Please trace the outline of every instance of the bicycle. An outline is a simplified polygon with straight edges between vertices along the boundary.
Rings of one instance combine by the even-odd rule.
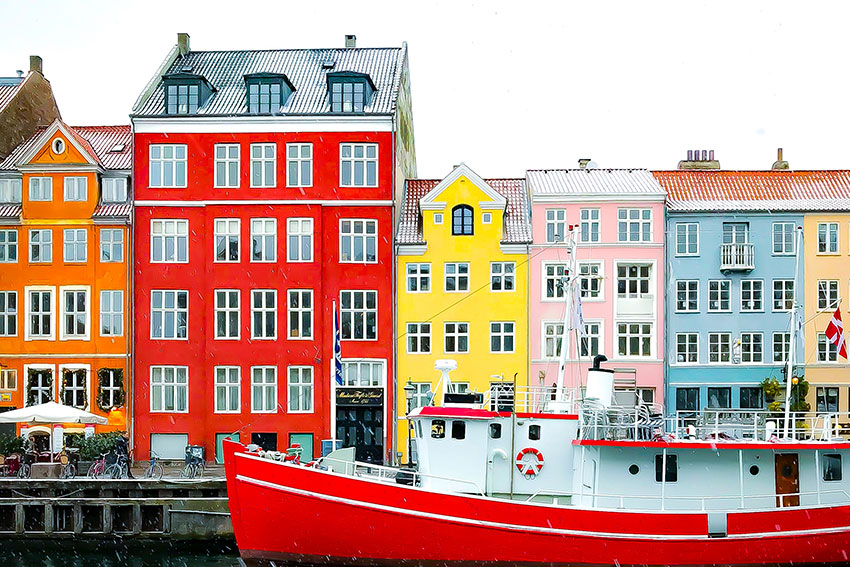
[[[128,459],[122,455],[117,457],[116,462],[107,466],[104,472],[104,477],[113,479],[128,478]]]
[[[102,453],[100,458],[95,460],[90,466],[87,472],[87,478],[96,478],[98,479],[103,478],[104,473],[106,469],[106,459],[107,453]]]
[[[187,445],[185,452],[185,465],[181,472],[181,478],[190,478],[192,479],[203,476],[204,468],[203,447],[199,446],[195,446]]]
[[[203,476],[204,468],[203,463],[196,463],[192,462],[185,465],[181,472],[181,478],[192,478],[190,479],[198,478]]]
[[[63,450],[59,457],[59,461],[62,466],[60,474],[60,479],[67,479],[74,478],[77,472],[75,463],[71,460],[68,454]]]
[[[150,455],[150,462],[148,467],[145,472],[143,477],[147,479],[160,480],[163,475],[163,467],[159,460],[159,456],[151,450]]]

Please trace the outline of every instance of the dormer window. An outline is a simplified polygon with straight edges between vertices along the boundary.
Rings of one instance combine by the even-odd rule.
[[[181,115],[196,114],[205,103],[214,90],[204,77],[190,72],[183,71],[163,76],[163,86],[165,94],[165,115]]]
[[[247,92],[247,105],[249,114],[278,114],[295,88],[283,74],[259,73],[245,76]]]
[[[362,113],[368,104],[375,89],[368,75],[360,73],[342,72],[328,74],[329,89],[331,112],[338,113]]]
[[[458,205],[452,209],[452,235],[473,235],[473,209],[467,205]]]

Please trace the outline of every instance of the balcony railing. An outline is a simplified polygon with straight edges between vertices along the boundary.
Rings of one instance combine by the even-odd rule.
[[[721,245],[721,270],[754,270],[754,244],[750,243],[732,243]]]

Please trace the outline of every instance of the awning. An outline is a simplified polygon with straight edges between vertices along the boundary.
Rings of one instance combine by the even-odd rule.
[[[82,410],[73,407],[51,402],[10,411],[0,414],[0,423],[54,424],[59,423],[94,424],[107,424],[107,418]]]

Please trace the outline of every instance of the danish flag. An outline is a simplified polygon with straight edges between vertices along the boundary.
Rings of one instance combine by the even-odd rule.
[[[840,308],[837,308],[829,324],[826,329],[825,334],[828,341],[836,345],[839,355],[846,359],[848,358],[846,348],[843,324],[841,319]]]

